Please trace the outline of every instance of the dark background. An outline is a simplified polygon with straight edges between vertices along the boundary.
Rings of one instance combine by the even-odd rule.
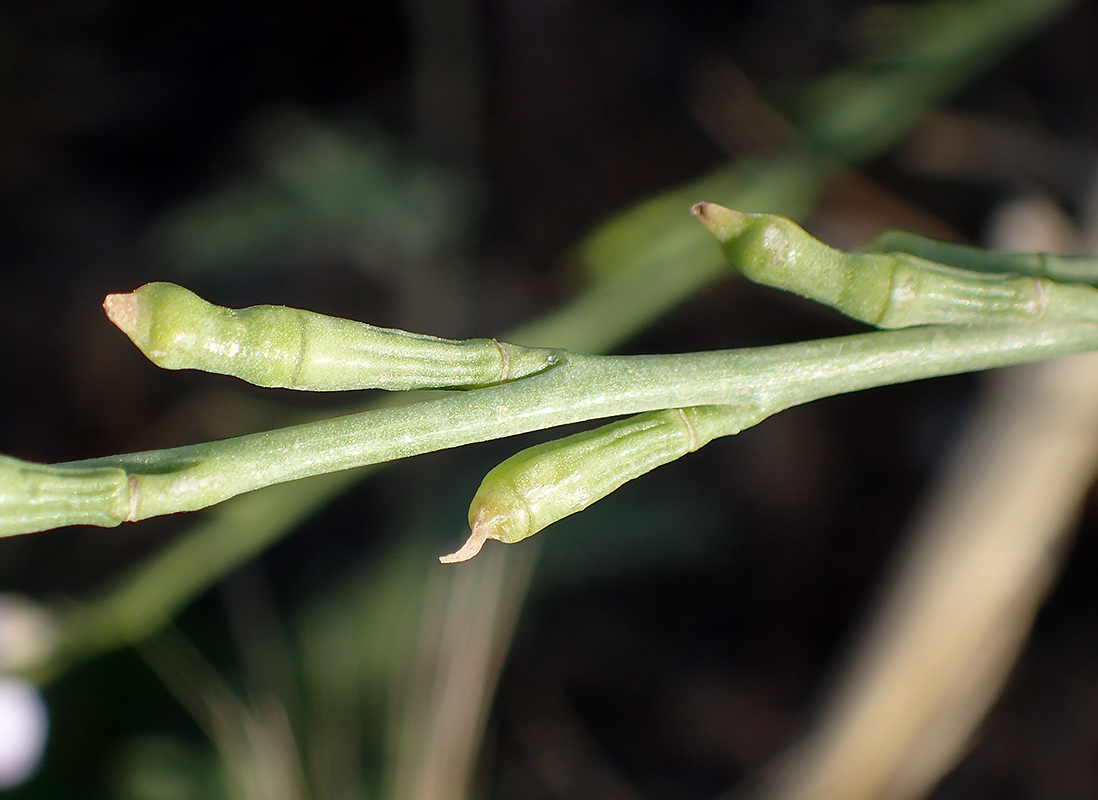
[[[731,63],[778,108],[793,87],[855,59],[857,2],[675,3],[498,2],[470,8],[420,3],[333,5],[7,1],[0,8],[0,329],[4,342],[0,452],[31,460],[62,461],[225,436],[278,418],[267,393],[231,387],[217,377],[156,371],[106,322],[99,308],[103,295],[154,280],[176,280],[222,304],[283,303],[445,336],[491,335],[562,302],[583,282],[561,255],[609,213],[741,156],[767,151],[766,134],[739,130],[734,153],[707,121],[706,77]],[[613,528],[627,558],[594,548],[544,566],[503,675],[484,757],[485,784],[495,797],[552,797],[524,752],[523,723],[564,703],[588,740],[640,798],[708,798],[763,764],[799,731],[821,678],[983,378],[965,376],[833,399],[787,412],[624,489],[587,526]],[[971,84],[945,110],[989,121],[1007,138],[1022,130],[1045,148],[1031,169],[1006,156],[984,170],[928,172],[901,147],[864,167],[873,192],[834,188],[808,226],[855,246],[863,232],[917,218],[937,231],[978,242],[991,210],[1021,192],[1039,193],[1082,216],[1098,145],[1098,8],[1082,2]],[[1088,508],[1067,567],[1016,673],[969,757],[937,792],[936,797],[1087,797],[1098,792],[1098,658],[1094,634],[1094,508]],[[372,208],[399,210],[362,226],[413,232],[372,247],[337,224],[204,258],[188,249],[179,211],[205,199],[255,185],[319,131],[334,131],[384,159]],[[515,449],[505,442],[397,465],[340,501],[263,557],[263,568],[284,611],[408,524],[409,515],[428,516],[449,542],[481,473]],[[199,736],[138,660],[123,653],[89,665],[51,689],[56,741],[38,789],[113,797],[109,765],[127,738],[147,729]],[[623,346],[625,352],[671,352],[793,341],[854,331],[859,327],[789,298],[729,281],[707,288]],[[164,518],[114,530],[70,529],[3,542],[0,586],[46,600],[83,595],[172,536],[182,521]],[[204,597],[182,623],[217,655],[218,604]],[[644,544],[685,522],[693,531],[674,553]],[[338,404],[276,391],[276,403],[315,412]],[[410,213],[424,197],[430,207],[425,232]],[[577,521],[562,536],[598,535]]]

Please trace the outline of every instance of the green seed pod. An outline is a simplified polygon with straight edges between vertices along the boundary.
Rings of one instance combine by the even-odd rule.
[[[82,524],[111,527],[133,517],[137,496],[126,473],[120,468],[111,467],[91,468],[68,468],[27,462],[0,455],[0,534],[4,536],[50,529],[64,525]]]
[[[750,280],[789,291],[826,304],[853,318],[886,329],[931,324],[1024,324],[1039,321],[1098,322],[1098,290],[1088,286],[1065,285],[1041,278],[975,272],[948,266],[905,253],[846,253],[824,245],[788,219],[764,214],[746,214],[709,203],[697,203],[692,209],[698,220],[718,238],[729,261]]]
[[[718,436],[734,434],[767,416],[752,408],[724,406],[707,406],[649,412],[523,450],[492,469],[484,478],[471,503],[468,519],[473,533],[461,550],[439,559],[443,564],[465,561],[477,554],[488,538],[511,544],[528,538],[554,522],[582,510],[634,478],[697,449]]]
[[[1004,253],[987,251],[976,247],[933,239],[905,231],[891,230],[878,235],[863,251],[873,253],[905,253],[952,267],[980,272],[1010,273],[1048,279],[1056,282],[1098,285],[1098,257],[1083,255],[1058,254],[1041,252]]]
[[[558,361],[555,350],[522,347],[490,339],[448,340],[365,324],[288,307],[265,305],[236,310],[212,305],[186,289],[171,283],[149,283],[128,294],[111,294],[103,302],[109,317],[152,362],[165,369],[193,369],[234,376],[259,386],[315,391],[331,391],[376,388],[400,390],[483,386],[517,379],[542,371]]]

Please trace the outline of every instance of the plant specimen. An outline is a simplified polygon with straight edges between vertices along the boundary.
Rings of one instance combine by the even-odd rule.
[[[788,345],[678,355],[595,356],[486,339],[451,341],[269,305],[234,311],[216,306],[173,284],[148,284],[131,293],[108,296],[104,304],[110,317],[150,359],[162,367],[225,373],[256,384],[310,390],[460,388],[443,396],[216,442],[49,466],[5,458],[0,464],[0,531],[9,535],[77,523],[111,526],[166,513],[198,509],[267,485],[575,422],[640,413],[630,418],[525,450],[492,469],[476,494],[469,515],[473,532],[467,545],[443,561],[461,561],[476,554],[486,539],[516,542],[600,499],[635,477],[796,404],[874,386],[1031,361],[1098,348],[1098,288],[1012,272],[972,270],[984,264],[973,250],[958,251],[920,239],[889,237],[866,252],[848,253],[828,247],[782,216],[742,213],[703,201],[692,208],[699,221],[716,236],[730,262],[748,278],[820,301],[858,320],[891,330]],[[1095,260],[1076,259],[1070,275],[1092,281],[1098,272]],[[1018,261],[989,254],[986,266],[995,271]],[[954,264],[928,260],[910,250],[951,258]]]

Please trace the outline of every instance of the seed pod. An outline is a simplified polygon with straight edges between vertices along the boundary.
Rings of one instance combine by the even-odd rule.
[[[123,469],[114,467],[89,468],[63,467],[26,462],[10,457],[0,455],[0,534],[4,536],[50,529],[64,525],[82,524],[111,527],[133,517],[136,498],[131,481]]]
[[[554,522],[586,508],[630,480],[697,449],[718,436],[735,433],[767,416],[750,407],[705,406],[649,412],[521,451],[492,469],[484,478],[471,503],[468,519],[473,532],[464,546],[455,553],[439,558],[444,564],[465,561],[477,554],[488,538],[511,544],[526,539]]]
[[[1060,284],[1041,278],[975,272],[948,266],[905,253],[845,253],[818,242],[789,219],[765,214],[746,214],[709,203],[697,203],[692,209],[698,220],[718,238],[729,261],[750,280],[789,291],[826,304],[858,320],[883,328],[897,328],[928,324],[1024,324],[1039,321],[1098,322],[1098,290],[1088,286]]]
[[[1007,273],[1043,278],[1063,283],[1098,285],[1098,257],[1093,256],[1034,252],[1009,253],[987,251],[976,247],[933,239],[905,231],[889,230],[879,235],[862,251],[876,253],[905,253],[942,264],[973,271]]]
[[[384,328],[287,307],[266,305],[234,310],[211,304],[189,291],[172,283],[149,283],[128,294],[110,294],[103,303],[109,317],[152,362],[165,369],[195,369],[234,376],[256,385],[314,391],[328,391],[375,388],[394,390],[483,386],[518,379],[544,370],[558,361],[554,350],[522,347],[490,339],[449,340]]]

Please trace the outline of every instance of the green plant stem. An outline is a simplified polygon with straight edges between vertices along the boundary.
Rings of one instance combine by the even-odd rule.
[[[612,357],[563,354],[561,363],[543,373],[508,384],[221,441],[58,465],[64,469],[89,468],[100,480],[104,466],[125,471],[132,494],[122,506],[129,509],[128,521],[205,507],[248,491],[277,483],[586,420],[659,409],[699,405],[730,405],[762,409],[766,415],[818,398],[888,384],[1030,361],[1098,348],[1098,325],[1063,324],[1030,327],[978,328],[931,326],[788,345],[685,355]]]
[[[724,168],[703,179],[663,193],[605,220],[580,242],[571,255],[584,273],[598,277],[583,295],[502,338],[521,344],[548,344],[592,353],[612,349],[682,299],[728,271],[710,236],[681,211],[703,197],[738,208],[800,216],[813,206],[819,189],[837,165],[796,146],[785,153],[760,162]],[[58,617],[60,638],[85,643],[59,653],[52,666],[53,676],[96,654],[127,644],[175,616],[189,600],[293,530],[299,520],[349,486],[368,470],[340,473],[238,497],[188,524],[176,542],[139,564],[78,607]],[[841,143],[840,149],[858,161],[882,151],[908,131],[925,109],[967,84],[972,74],[1001,55],[1012,42],[1030,34],[1071,3],[1060,0],[1011,0],[1009,15],[998,0],[971,0],[960,4],[977,24],[958,29],[955,19],[929,13],[916,35],[933,42],[949,40],[953,63],[964,58],[967,71],[945,68],[935,59],[890,58],[892,87],[881,91],[881,64],[864,66],[820,82],[816,110],[796,118],[807,138]],[[909,90],[921,77],[935,82],[932,91],[916,87],[920,103],[911,103]],[[174,575],[170,594],[156,576]],[[221,537],[234,537],[240,546],[227,549]],[[913,6],[933,11],[938,2]],[[901,82],[909,89],[894,91]]]
[[[816,146],[843,160],[862,160],[879,155],[931,108],[1018,41],[1046,24],[1077,0],[938,0],[931,2],[888,6],[883,12],[891,14],[897,42],[880,59],[839,72],[809,86],[800,118],[800,126]]]
[[[44,686],[75,664],[95,654],[139,641],[163,628],[197,592],[211,587],[217,580],[249,560],[281,532],[296,527],[331,500],[332,496],[361,479],[361,471],[345,471],[272,487],[240,497],[193,521],[186,535],[174,539],[152,558],[112,579],[93,596],[77,605],[66,603],[57,609],[58,645],[46,660],[25,671],[26,677]]]

